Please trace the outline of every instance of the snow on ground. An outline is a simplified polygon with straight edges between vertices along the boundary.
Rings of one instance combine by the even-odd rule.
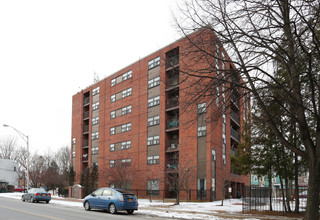
[[[226,219],[215,216],[214,217],[214,213],[231,213],[235,214],[242,211],[241,199],[235,199],[225,200],[223,206],[221,206],[221,201],[209,202],[181,202],[180,205],[174,205],[174,202],[164,203],[161,201],[154,200],[151,202],[147,199],[139,199],[139,209],[137,213],[168,218],[195,219],[212,219],[210,220]],[[65,206],[82,207],[82,200],[66,199],[56,196],[52,196],[52,199],[50,203]],[[24,193],[16,193],[0,193],[0,197],[4,197],[16,199],[21,199],[21,195]]]

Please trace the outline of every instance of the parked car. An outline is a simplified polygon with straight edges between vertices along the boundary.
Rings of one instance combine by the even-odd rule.
[[[117,211],[121,211],[123,210],[127,211],[128,214],[133,214],[134,210],[138,210],[138,203],[135,194],[131,192],[122,189],[106,188],[100,188],[95,191],[89,195],[84,198],[83,203],[84,208],[88,211],[92,209],[99,209],[106,210],[113,214],[117,213]]]
[[[33,203],[34,202],[44,201],[48,204],[51,199],[51,194],[47,192],[42,188],[31,188],[28,192],[23,194],[22,197],[22,201],[29,201]]]
[[[14,192],[23,192],[24,191],[24,187],[16,187],[14,190]]]

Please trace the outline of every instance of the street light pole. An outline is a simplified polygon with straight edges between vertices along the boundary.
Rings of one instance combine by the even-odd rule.
[[[3,124],[3,127],[9,127],[15,130],[26,143],[27,145],[27,154],[26,167],[27,173],[26,177],[27,181],[27,191],[29,188],[29,137],[21,132],[15,128],[6,124]]]

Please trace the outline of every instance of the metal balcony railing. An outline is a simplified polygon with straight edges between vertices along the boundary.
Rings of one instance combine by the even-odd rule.
[[[173,67],[179,64],[179,57],[178,55],[176,56],[170,57],[166,59],[166,69]]]
[[[84,127],[83,125],[83,133],[88,133],[89,131],[89,125],[85,125]]]
[[[236,95],[235,95],[232,93],[230,98],[232,103],[238,108],[239,108],[239,100]]]
[[[179,97],[174,97],[169,99],[168,98],[166,105],[167,110],[169,108],[171,108],[179,106]]]
[[[173,119],[169,119],[167,122],[167,124],[166,128],[169,129],[178,128],[179,126],[179,119],[177,118],[171,118]]]
[[[167,78],[166,89],[169,89],[178,85],[179,85],[179,80],[178,76],[177,77],[173,77],[168,79]]]
[[[86,97],[84,100],[84,105],[90,104],[89,103],[90,101],[90,97]]]
[[[88,147],[88,145],[89,141],[86,139],[84,139],[83,142],[82,146],[84,147]]]
[[[178,151],[179,149],[179,141],[177,140],[169,140],[171,141],[167,141],[166,144],[166,152],[174,151]]]
[[[89,118],[89,111],[87,111],[83,113],[83,119],[85,119]]]
[[[83,154],[83,159],[82,157],[83,161],[87,161],[88,159],[88,154]]]
[[[231,132],[231,137],[235,139],[237,141],[239,141],[239,137],[240,137],[238,132],[232,128],[230,128]]]
[[[237,113],[236,113],[232,110],[231,109],[230,115],[232,120],[234,120],[239,126],[240,122],[240,118]]]

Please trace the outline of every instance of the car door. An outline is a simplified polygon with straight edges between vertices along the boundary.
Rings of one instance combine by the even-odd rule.
[[[103,193],[101,197],[103,205],[102,203],[102,206],[106,209],[108,209],[110,203],[112,191],[109,189],[104,189]]]
[[[26,200],[30,200],[30,196],[33,192],[33,189],[32,189],[28,190],[28,191],[24,196],[24,197]]]
[[[101,203],[101,196],[103,191],[103,187],[102,189],[99,189],[94,192],[91,194],[91,198],[88,199],[89,202],[91,207],[94,208],[101,208],[102,204]]]

